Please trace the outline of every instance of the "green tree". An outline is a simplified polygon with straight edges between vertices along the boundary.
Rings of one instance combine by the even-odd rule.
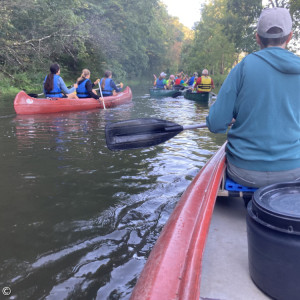
[[[230,70],[236,58],[236,53],[234,45],[224,33],[225,27],[222,21],[226,14],[226,1],[222,0],[217,0],[203,6],[202,11],[202,16],[201,20],[195,28],[195,36],[193,41],[189,41],[184,47],[182,55],[182,65],[187,67],[187,71],[191,73],[195,71],[201,72],[205,68],[209,70],[211,74],[218,78],[215,83],[219,85]]]
[[[74,73],[80,73],[82,68],[89,68],[95,76],[101,76],[105,69],[111,69],[117,77],[134,77],[150,71],[178,65],[178,58],[186,29],[174,18],[168,15],[165,5],[159,0],[114,0],[108,1],[88,0],[17,0],[13,1],[3,0],[0,9],[0,24],[2,29],[0,33],[0,72],[13,80],[20,76],[29,80],[37,74],[39,83],[43,73],[48,72],[49,64],[55,61],[59,62],[64,68],[64,75],[68,72],[74,79]],[[22,72],[28,76],[21,76]]]
[[[223,17],[220,21],[224,26],[224,34],[228,37],[230,41],[234,43],[237,52],[245,52],[250,53],[258,49],[257,45],[255,41],[256,22],[262,9],[262,5],[261,0],[254,0],[250,1],[246,0],[227,0],[226,8],[226,12]]]
[[[62,53],[67,53],[73,57],[77,56],[82,50],[81,44],[77,42],[77,38],[81,39],[85,34],[81,29],[80,25],[84,21],[75,15],[74,11],[65,7],[75,7],[81,5],[80,1],[67,0],[62,3],[61,1],[23,0],[16,0],[12,2],[6,2],[0,11],[6,13],[7,24],[5,30],[1,32],[1,38],[0,54],[3,68],[9,72],[13,72],[15,68],[23,71],[33,64],[37,67],[44,63],[45,59],[57,60]]]

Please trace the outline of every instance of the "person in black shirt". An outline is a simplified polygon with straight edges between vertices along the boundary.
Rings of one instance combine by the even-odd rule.
[[[81,76],[77,79],[78,88],[76,90],[78,98],[91,98],[98,99],[100,98],[97,94],[95,89],[92,88],[99,83],[101,79],[97,79],[94,83],[91,82],[90,77],[90,71],[87,69],[83,69]]]

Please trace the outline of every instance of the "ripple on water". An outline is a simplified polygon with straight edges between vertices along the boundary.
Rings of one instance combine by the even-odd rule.
[[[1,202],[5,210],[0,211],[0,237],[7,242],[2,246],[0,275],[3,286],[10,286],[17,299],[128,299],[135,283],[156,240],[185,189],[205,163],[224,141],[224,137],[219,138],[209,133],[207,129],[185,130],[164,144],[148,148],[129,151],[110,152],[105,145],[104,127],[105,123],[134,118],[153,117],[172,121],[182,125],[204,122],[209,108],[183,98],[149,99],[149,94],[134,95],[133,103],[108,110],[96,110],[84,112],[25,116],[12,116],[0,119],[0,144],[4,145],[1,166],[5,176],[2,182],[3,187],[2,191],[6,196]],[[6,232],[14,232],[14,237],[9,236]],[[22,253],[16,251],[16,242]]]

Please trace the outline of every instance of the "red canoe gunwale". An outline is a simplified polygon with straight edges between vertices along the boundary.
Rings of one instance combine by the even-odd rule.
[[[45,98],[33,98],[27,95],[24,91],[20,91],[16,96],[14,100],[14,108],[17,114],[38,114],[53,113],[74,111],[78,111],[94,109],[103,109],[104,107],[102,101],[91,98],[72,99],[62,98],[53,98],[49,99]],[[130,87],[127,86],[123,91],[114,96],[109,96],[104,98],[106,108],[110,108],[115,107],[122,104],[130,102],[132,99],[132,93]]]
[[[202,260],[206,241],[217,195],[223,176],[226,167],[225,160],[225,143],[219,150],[207,163],[200,171],[189,186],[183,195],[175,208],[150,254],[131,296],[130,300],[146,300],[174,299],[187,300],[200,299],[200,285]]]

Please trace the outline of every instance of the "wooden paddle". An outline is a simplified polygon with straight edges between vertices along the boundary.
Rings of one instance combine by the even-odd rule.
[[[190,129],[203,128],[207,127],[206,123],[182,126],[173,122],[160,119],[152,118],[143,118],[139,119],[135,119],[123,121],[112,123],[106,124],[105,131],[107,147],[111,150],[122,150],[133,149],[152,146],[162,143],[170,139],[179,133],[184,130]]]

